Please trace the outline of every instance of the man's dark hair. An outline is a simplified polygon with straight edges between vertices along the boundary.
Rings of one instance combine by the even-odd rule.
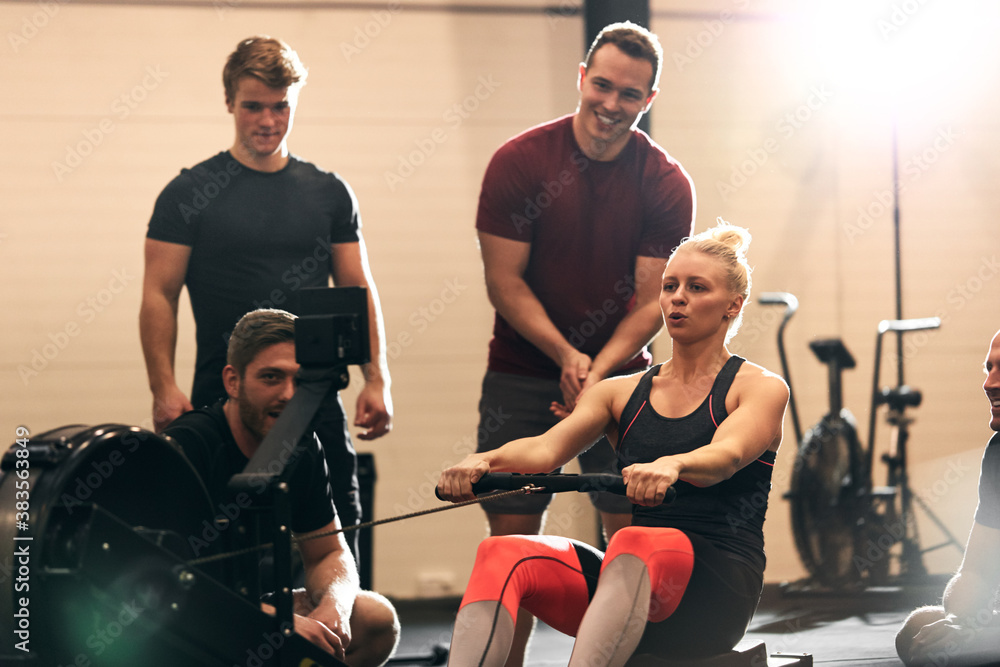
[[[247,367],[261,351],[277,343],[294,342],[294,326],[295,316],[285,311],[276,309],[258,309],[243,316],[236,325],[229,340],[227,354],[227,363],[235,368],[239,377],[243,378]]]
[[[633,58],[646,60],[652,65],[653,73],[650,83],[650,92],[657,89],[659,79],[662,66],[663,52],[660,42],[655,34],[640,25],[627,21],[611,24],[602,29],[588,50],[584,64],[589,69],[594,54],[602,47],[607,44],[613,44],[627,55]]]

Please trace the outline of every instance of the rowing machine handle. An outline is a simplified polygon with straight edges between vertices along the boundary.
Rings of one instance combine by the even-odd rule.
[[[553,493],[569,491],[587,492],[592,491],[603,491],[626,496],[626,486],[621,476],[608,473],[566,474],[536,474],[502,473],[487,473],[477,482],[473,484],[473,492],[477,495],[490,491],[498,490],[503,491],[520,489],[529,485],[546,488],[546,492]],[[664,504],[672,503],[676,495],[675,487],[669,487],[665,496]]]

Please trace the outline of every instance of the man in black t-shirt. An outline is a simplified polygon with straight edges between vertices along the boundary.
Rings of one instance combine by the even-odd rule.
[[[1000,611],[997,606],[1000,595],[1000,330],[993,337],[984,366],[986,377],[983,387],[990,404],[991,413],[990,428],[996,432],[990,440],[983,457],[979,483],[979,502],[961,566],[945,587],[942,605],[923,607],[912,612],[897,635],[896,646],[899,656],[907,666],[944,665],[951,667],[965,667],[1000,664]]]
[[[278,39],[254,37],[242,41],[228,59],[223,72],[226,105],[234,120],[235,139],[230,149],[180,173],[159,195],[147,231],[140,333],[153,400],[153,422],[157,432],[185,411],[210,405],[226,395],[220,379],[226,362],[226,339],[239,317],[255,308],[274,307],[294,311],[299,288],[329,285],[367,287],[372,362],[363,367],[365,382],[356,402],[354,424],[364,430],[357,437],[366,440],[381,437],[391,429],[392,406],[379,299],[369,268],[356,197],[345,180],[289,153],[287,144],[301,87],[305,84],[306,71],[294,50]],[[346,526],[356,524],[360,517],[356,459],[341,401],[334,396],[321,410],[317,428],[325,447],[337,510]],[[174,363],[179,295],[186,284],[196,325],[197,353],[195,375],[190,401],[176,381]],[[358,556],[353,537],[350,546]]]
[[[288,458],[299,457],[289,485],[292,517],[290,524],[297,538],[305,575],[305,589],[295,591],[295,631],[351,666],[381,665],[388,659],[398,642],[399,626],[393,606],[382,595],[359,589],[357,568],[341,532],[308,541],[300,538],[340,529],[341,525],[334,508],[320,440],[311,432]],[[299,364],[295,361],[294,316],[284,311],[263,308],[247,314],[238,322],[228,343],[228,361],[221,374],[229,398],[213,406],[185,413],[165,428],[163,433],[180,446],[204,482],[215,507],[246,507],[249,503],[235,501],[227,485],[233,475],[242,472],[294,394]]]

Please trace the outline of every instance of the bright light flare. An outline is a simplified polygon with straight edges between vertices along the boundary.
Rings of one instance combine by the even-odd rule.
[[[866,106],[875,115],[880,109],[905,116],[964,104],[980,92],[986,80],[994,77],[997,69],[996,36],[1000,27],[1000,3],[988,0],[822,0],[809,3],[809,9],[802,11],[799,23],[802,53],[843,101]]]

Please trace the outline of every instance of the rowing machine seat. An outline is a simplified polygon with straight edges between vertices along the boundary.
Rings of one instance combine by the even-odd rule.
[[[673,660],[648,654],[635,655],[627,662],[626,667],[812,667],[813,663],[811,654],[800,653],[796,654],[775,653],[768,656],[765,643],[761,641],[739,646],[735,649],[726,653],[705,658]]]
[[[698,659],[688,659],[674,660],[649,654],[634,655],[627,663],[627,667],[767,667],[767,650],[764,642],[757,642],[719,655]]]

